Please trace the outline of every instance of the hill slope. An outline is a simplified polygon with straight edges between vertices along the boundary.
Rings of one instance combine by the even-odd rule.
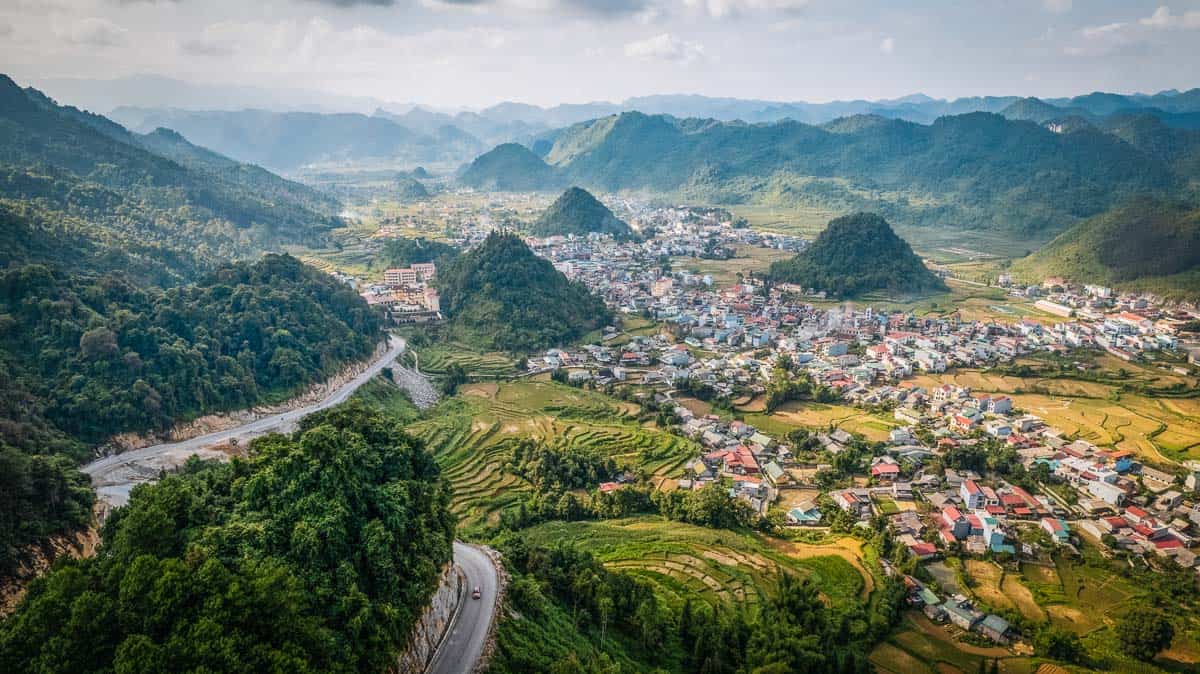
[[[438,270],[441,305],[453,328],[494,348],[515,351],[528,351],[549,346],[563,345],[604,324],[612,317],[601,300],[590,294],[583,285],[570,281],[548,261],[535,255],[516,234],[492,232],[478,247],[459,255],[444,271]]]
[[[1153,290],[1170,295],[1200,297],[1200,207],[1151,199],[1137,199],[1118,208],[1077,224],[1032,255],[1013,264],[1012,270],[1018,277],[1038,281],[1048,276],[1062,276],[1073,281]]]
[[[791,259],[774,262],[769,272],[772,279],[824,291],[838,297],[848,297],[878,290],[904,294],[919,293],[945,289],[943,282],[926,267],[903,239],[899,238],[883,218],[872,213],[859,213],[832,220],[808,249]]]
[[[1166,161],[1137,149],[1116,136],[1091,127],[1060,135],[1033,122],[1008,120],[997,114],[976,113],[940,118],[928,126],[880,117],[846,118],[822,128],[791,121],[755,124],[626,113],[576,125],[558,135],[546,161],[574,184],[609,191],[648,189],[712,203],[764,203],[842,210],[871,210],[907,226],[946,226],[1045,236],[1141,192],[1169,192],[1185,183]]]
[[[87,253],[82,261],[54,253],[54,245],[32,245],[38,257],[22,261],[102,269],[141,269],[155,281],[193,277],[223,260],[251,257],[284,244],[323,244],[331,228],[338,226],[336,203],[302,186],[282,179],[256,167],[243,165],[190,144],[179,137],[154,134],[142,139],[104,118],[57,105],[36,91],[21,90],[12,80],[0,74],[0,206],[20,216],[34,237],[52,242],[66,229],[79,245],[66,250]]]
[[[631,238],[633,233],[628,224],[618,218],[603,204],[590,193],[578,187],[570,187],[533,223],[530,232],[536,236],[544,237],[558,235],[585,235],[591,233],[610,234],[614,239],[622,240]]]
[[[498,146],[476,158],[470,165],[465,168],[459,177],[459,182],[477,189],[497,191],[541,191],[555,189],[563,183],[555,170],[525,146],[515,143],[507,143]]]

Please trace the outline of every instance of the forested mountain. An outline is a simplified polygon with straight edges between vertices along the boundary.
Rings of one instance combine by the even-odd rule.
[[[223,672],[383,672],[392,667],[437,583],[441,567],[450,559],[455,522],[449,511],[449,490],[429,452],[390,421],[360,404],[354,403],[307,416],[293,436],[274,435],[254,440],[247,458],[226,464],[193,462],[181,473],[133,490],[129,506],[109,516],[97,556],[61,564],[33,585],[17,612],[0,623],[0,672],[125,672],[200,671]]]
[[[172,129],[199,144],[229,156],[277,170],[291,171],[304,167],[378,162],[403,163],[462,161],[481,152],[485,147],[478,139],[456,127],[447,125],[425,132],[413,130],[397,123],[394,118],[347,113],[329,114],[259,110],[219,111],[193,111],[168,108],[149,109],[117,108],[112,117],[136,131],[148,132],[160,127]]]
[[[1049,276],[1061,276],[1077,282],[1146,289],[1164,294],[1193,298],[1200,297],[1200,208],[1189,204],[1144,198],[1134,200],[1113,210],[1074,225],[1040,250],[1013,264],[1012,272],[1022,278],[1035,282]]]
[[[535,255],[516,234],[493,232],[477,247],[458,256],[439,276],[442,309],[454,329],[476,341],[484,342],[492,348],[514,351],[528,351],[549,346],[564,345],[611,320],[611,314],[600,299],[591,294],[582,284],[570,281],[548,261]]]
[[[340,224],[332,201],[256,168],[244,166],[161,134],[142,139],[101,117],[58,106],[37,92],[21,90],[12,80],[0,74],[0,204],[9,220],[18,218],[34,239],[25,248],[41,256],[23,261],[96,268],[129,269],[156,281],[183,280],[221,260],[251,256],[286,243],[324,243],[328,230]],[[59,255],[45,240],[55,242],[64,234],[70,245]],[[84,254],[82,260],[67,255],[71,251]]]
[[[78,484],[90,500],[90,492],[70,464],[89,457],[89,446],[119,432],[158,430],[178,420],[279,398],[341,369],[346,363],[367,357],[382,337],[380,320],[350,288],[291,257],[270,255],[256,263],[239,263],[217,269],[195,284],[163,289],[133,284],[125,276],[68,274],[38,265],[16,266],[0,273],[0,447],[8,469],[0,471],[0,490],[16,498],[0,500],[0,575],[16,557],[19,546],[59,528],[83,524],[66,502],[63,485]],[[60,512],[40,514],[46,503],[59,503]],[[51,454],[70,457],[64,464]]]
[[[465,168],[459,177],[461,183],[478,189],[496,191],[536,191],[557,189],[564,182],[552,168],[525,146],[515,143],[507,143],[498,146],[474,159],[470,165]]]
[[[542,237],[560,235],[598,233],[608,234],[619,240],[631,238],[633,233],[628,224],[616,217],[607,207],[588,192],[578,187],[571,187],[543,212],[530,228],[532,234]]]
[[[833,219],[808,248],[791,259],[778,261],[771,265],[769,275],[773,280],[825,291],[835,297],[850,297],[873,291],[882,290],[895,294],[922,293],[945,289],[944,283],[926,267],[904,240],[898,237],[882,217],[868,212]]]
[[[1088,126],[1071,133],[1057,133],[1034,122],[1008,120],[999,115],[980,113],[944,117],[927,126],[879,117],[848,118],[819,127],[789,121],[770,124],[744,124],[627,113],[577,125],[558,136],[543,165],[528,150],[489,176],[514,182],[518,174],[525,189],[545,189],[564,180],[600,190],[644,189],[718,203],[760,202],[787,206],[807,205],[836,210],[875,210],[904,225],[986,229],[1028,235],[1058,232],[1076,220],[1101,212],[1135,194],[1183,188],[1185,181],[1168,163],[1133,146],[1118,137]],[[475,162],[495,166],[494,151]],[[481,185],[477,170],[466,172],[471,184]]]
[[[182,419],[279,398],[369,355],[382,336],[379,320],[352,290],[290,257],[271,256],[257,262],[236,262],[288,244],[325,244],[328,230],[341,224],[333,200],[303,186],[189,143],[176,133],[160,130],[141,137],[101,116],[65,107],[0,75],[0,464],[0,575],[7,573],[26,544],[89,522],[92,490],[74,465],[90,455],[89,446],[120,432],[156,430]]]

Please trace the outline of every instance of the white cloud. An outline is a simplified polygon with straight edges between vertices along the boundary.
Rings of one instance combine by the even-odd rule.
[[[880,43],[879,46],[880,51],[886,54],[892,54],[895,49],[895,41],[892,36],[885,37]]]
[[[1170,8],[1164,5],[1158,7],[1152,15],[1139,20],[1139,24],[1154,29],[1191,29],[1200,28],[1200,10],[1190,10],[1178,15],[1172,14]]]
[[[717,18],[722,18],[755,12],[796,12],[804,8],[809,4],[809,0],[684,0],[684,5],[690,8],[702,10],[712,17]]]
[[[97,17],[89,17],[75,20],[68,23],[55,25],[54,32],[62,40],[71,44],[96,47],[108,47],[120,45],[124,43],[127,30],[106,19]]]
[[[1081,32],[1084,37],[1090,39],[1097,39],[1104,38],[1108,36],[1117,35],[1129,24],[1122,22],[1116,22],[1108,24],[1083,28]]]
[[[1043,0],[1043,5],[1046,10],[1047,11],[1058,14],[1065,13],[1071,10],[1073,5],[1072,0]]]
[[[644,40],[631,42],[625,45],[624,51],[627,56],[644,60],[658,60],[685,63],[690,63],[704,57],[704,49],[701,44],[684,40],[668,33],[664,33]]]

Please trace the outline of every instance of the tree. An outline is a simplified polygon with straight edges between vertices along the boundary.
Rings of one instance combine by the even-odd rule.
[[[1033,643],[1035,650],[1039,655],[1062,661],[1074,663],[1079,661],[1083,653],[1082,644],[1077,634],[1061,628],[1048,624],[1040,629],[1034,636]]]
[[[1122,651],[1138,660],[1150,661],[1162,650],[1169,647],[1174,637],[1174,627],[1167,617],[1150,607],[1139,606],[1132,609],[1117,621],[1116,632]]]

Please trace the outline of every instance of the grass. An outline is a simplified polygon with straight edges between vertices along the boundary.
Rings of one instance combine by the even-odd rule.
[[[454,364],[461,366],[469,376],[477,378],[495,378],[507,376],[515,373],[515,362],[503,353],[495,352],[482,352],[464,343],[453,342],[434,344],[417,350],[417,357],[421,371],[435,376],[444,374]]]
[[[862,435],[872,441],[888,440],[890,430],[901,424],[885,416],[874,414],[849,405],[808,402],[794,402],[785,404],[769,415],[762,412],[747,413],[743,415],[746,422],[769,433],[782,437],[792,430],[802,427],[824,429],[831,426]]]
[[[412,402],[406,393],[381,374],[364,383],[354,394],[354,398],[361,400],[381,412],[402,423],[410,423],[420,417],[420,412]]]
[[[714,604],[734,602],[754,606],[769,595],[780,573],[794,573],[809,579],[833,607],[848,607],[864,598],[865,578],[857,567],[843,556],[850,548],[837,545],[810,546],[797,553],[755,534],[706,528],[670,521],[658,516],[644,516],[625,519],[596,522],[547,522],[525,531],[531,542],[543,544],[569,540],[588,549],[606,566],[646,581],[665,603],[678,607],[686,599]]]
[[[710,260],[685,257],[672,258],[673,269],[680,269],[703,275],[707,274],[713,277],[714,287],[728,287],[735,284],[739,273],[748,276],[752,273],[761,273],[766,271],[772,262],[792,257],[794,253],[787,251],[748,245],[740,245],[735,248],[735,257],[728,260]]]
[[[505,470],[515,440],[526,437],[563,446],[582,447],[613,458],[621,465],[648,473],[658,483],[683,475],[683,465],[700,451],[691,441],[639,424],[633,415],[637,408],[604,395],[547,382],[520,381],[477,383],[460,387],[460,395],[444,401],[408,429],[425,441],[455,489],[453,510],[460,518],[460,531],[470,532],[497,522],[502,509],[516,506],[532,492],[525,480]]]

